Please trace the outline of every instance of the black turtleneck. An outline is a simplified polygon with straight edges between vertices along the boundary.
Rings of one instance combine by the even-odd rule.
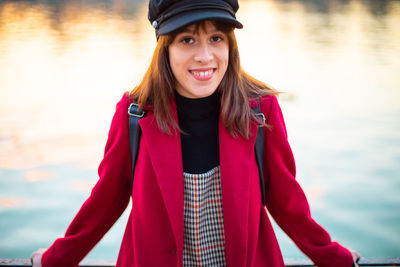
[[[177,106],[179,126],[184,133],[181,133],[181,141],[183,165],[184,172],[195,174],[204,173],[219,165],[219,149],[218,126],[220,103],[218,94],[215,92],[211,95],[207,97],[193,99],[182,96],[176,92],[175,97]]]

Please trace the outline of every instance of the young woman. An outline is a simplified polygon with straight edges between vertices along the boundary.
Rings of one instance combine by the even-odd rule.
[[[359,255],[332,241],[328,233],[311,218],[309,206],[301,188],[295,179],[295,164],[287,138],[285,125],[274,89],[248,75],[241,69],[238,50],[233,29],[243,27],[234,17],[238,7],[237,1],[182,1],[152,0],[149,5],[149,19],[156,30],[157,44],[151,64],[142,81],[132,92],[124,94],[117,106],[110,130],[104,156],[99,168],[100,179],[68,228],[65,237],[57,239],[48,250],[38,250],[32,254],[33,266],[76,266],[102,237],[124,211],[131,195],[132,207],[118,257],[117,266],[284,266],[282,256],[262,199],[258,169],[254,149],[258,128],[262,125],[264,136],[264,151],[265,203],[269,211],[279,225],[317,266],[351,267]],[[132,172],[128,125],[129,116],[127,110],[134,99],[146,113],[139,121],[141,133],[133,186],[131,182]],[[258,105],[266,120],[262,122],[251,108]]]

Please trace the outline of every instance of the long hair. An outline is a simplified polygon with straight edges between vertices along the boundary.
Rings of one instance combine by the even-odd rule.
[[[268,85],[254,78],[245,72],[241,66],[239,52],[235,35],[232,26],[226,23],[215,21],[214,24],[217,29],[227,34],[229,43],[229,61],[227,70],[217,89],[220,96],[221,107],[220,107],[222,122],[231,135],[235,137],[239,134],[246,138],[250,137],[250,125],[253,121],[259,123],[259,119],[251,109],[248,101],[265,95],[275,95],[279,93]],[[178,125],[174,119],[172,113],[170,106],[170,100],[174,95],[176,80],[172,72],[169,62],[168,47],[180,31],[178,31],[169,35],[159,36],[157,44],[150,65],[145,74],[140,84],[131,91],[130,97],[136,99],[141,107],[148,106],[152,106],[158,126],[165,133],[170,134],[175,130],[180,130]],[[195,31],[205,27],[205,21],[196,24]]]

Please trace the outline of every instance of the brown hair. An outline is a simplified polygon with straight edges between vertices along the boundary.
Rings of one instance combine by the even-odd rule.
[[[227,34],[229,42],[229,63],[225,74],[217,90],[221,98],[221,117],[224,125],[233,137],[239,134],[246,138],[250,137],[250,123],[253,121],[259,122],[259,120],[249,105],[249,100],[253,98],[257,98],[264,95],[275,95],[279,93],[276,90],[264,83],[254,78],[248,74],[241,68],[238,47],[232,26],[225,23],[216,21],[214,24],[217,29]],[[140,84],[131,91],[130,96],[138,101],[141,107],[149,105],[153,107],[154,112],[158,126],[164,133],[171,134],[171,130],[179,130],[179,126],[174,119],[172,113],[170,106],[170,99],[174,94],[176,81],[170,66],[168,56],[168,47],[172,42],[177,34],[184,29],[166,36],[159,36],[157,44],[150,65],[145,74]],[[205,28],[205,21],[196,24],[195,31]]]

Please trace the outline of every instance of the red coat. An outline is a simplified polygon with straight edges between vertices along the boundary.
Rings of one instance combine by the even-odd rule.
[[[184,218],[183,175],[180,134],[166,135],[159,130],[153,112],[149,110],[145,117],[140,120],[142,135],[135,174],[131,211],[122,242],[117,262],[117,267],[129,267],[166,266],[182,267]],[[262,203],[254,147],[257,125],[251,125],[252,136],[249,140],[239,137],[234,139],[223,126],[220,119],[219,128],[221,185],[224,215],[225,247],[226,265],[230,267],[268,267],[284,266],[281,252],[268,216]],[[318,266],[347,267],[352,266],[352,255],[347,249],[332,241],[328,233],[311,218],[309,206],[303,191],[295,179],[295,163],[288,141],[283,117],[276,96],[265,96],[260,102],[262,112],[267,116],[267,123],[273,126],[272,130],[265,129],[266,139],[265,145],[266,163],[266,196],[267,208],[278,224],[291,238],[302,251]],[[128,131],[128,99],[126,93],[118,103],[109,133],[104,156],[98,171],[100,179],[68,228],[65,237],[57,239],[43,255],[41,264],[45,267],[76,266],[103,236],[124,211],[129,201],[130,192],[131,166]],[[173,113],[177,121],[176,104],[171,100]]]

